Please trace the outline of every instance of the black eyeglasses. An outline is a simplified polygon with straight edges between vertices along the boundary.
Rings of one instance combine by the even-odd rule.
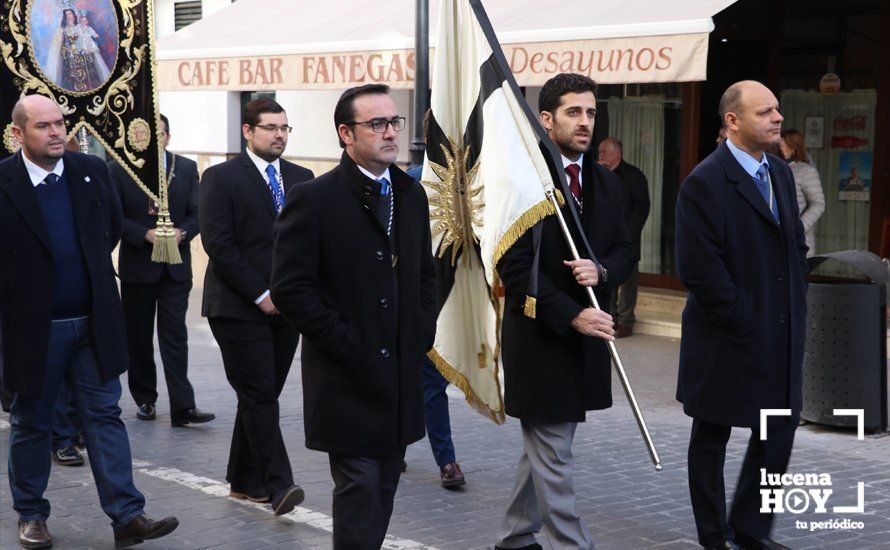
[[[406,120],[405,117],[397,116],[391,119],[381,118],[375,118],[368,121],[351,121],[344,123],[349,126],[356,125],[367,125],[376,133],[385,133],[388,125],[391,125],[394,131],[399,132],[404,129]]]
[[[274,134],[280,131],[280,132],[284,134],[288,134],[292,132],[293,127],[286,125],[282,126],[268,125],[256,125],[255,128],[259,128],[263,130]]]

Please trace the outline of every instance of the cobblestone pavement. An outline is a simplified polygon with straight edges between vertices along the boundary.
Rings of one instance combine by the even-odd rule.
[[[171,536],[143,544],[145,549],[254,548],[330,548],[331,481],[326,455],[304,448],[299,362],[297,358],[281,399],[281,423],[297,482],[306,490],[307,500],[293,513],[275,520],[267,508],[229,500],[224,479],[235,406],[234,394],[225,380],[218,350],[205,321],[198,316],[200,292],[192,295],[190,314],[190,377],[197,391],[198,407],[218,414],[214,423],[171,429],[165,389],[158,404],[158,419],[152,423],[136,420],[134,403],[127,394],[121,401],[133,451],[136,484],[148,499],[147,512],[153,518],[176,514],[182,524]],[[686,482],[685,456],[690,422],[673,399],[679,342],[663,338],[636,336],[618,342],[622,356],[664,464],[663,472],[654,472],[620,386],[613,387],[616,405],[612,409],[588,414],[588,421],[579,426],[574,447],[579,510],[600,549],[697,548]],[[438,483],[438,472],[425,439],[407,449],[408,470],[402,477],[385,548],[491,548],[510,491],[521,442],[515,419],[499,427],[473,413],[452,388],[450,392],[453,431],[459,459],[469,481],[464,491],[445,491]],[[890,548],[890,437],[857,439],[854,431],[805,426],[798,431],[790,472],[830,474],[833,485],[827,513],[784,514],[778,518],[773,537],[795,548],[826,548],[849,549]],[[54,507],[48,524],[57,548],[113,548],[110,522],[100,509],[89,467],[54,467],[46,495]],[[11,506],[6,467],[0,467],[0,548],[17,548],[16,516]],[[749,433],[736,429],[729,445],[726,470],[728,485],[733,487]],[[833,507],[857,504],[857,482],[864,482],[864,512],[835,513]],[[8,451],[8,415],[0,414],[0,460],[5,464]],[[839,530],[809,523],[844,519],[860,523]],[[538,540],[548,548],[545,534]]]

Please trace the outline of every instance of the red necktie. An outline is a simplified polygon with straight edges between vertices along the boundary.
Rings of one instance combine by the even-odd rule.
[[[582,203],[582,196],[580,180],[580,166],[574,163],[568,165],[565,169],[570,178],[570,190],[576,201],[580,206]]]

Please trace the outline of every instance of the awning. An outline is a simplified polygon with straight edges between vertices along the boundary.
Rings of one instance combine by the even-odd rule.
[[[414,0],[387,0],[373,4],[360,0],[334,0],[327,2],[300,0],[240,0],[158,42],[159,84],[161,91],[204,90],[274,90],[339,89],[369,82],[382,82],[398,89],[414,88]],[[586,74],[601,83],[643,83],[705,80],[709,34],[714,28],[710,17],[736,0],[612,0],[608,1],[566,0],[547,3],[536,0],[488,0],[484,5],[520,86],[539,86],[556,73],[567,72]],[[430,29],[435,29],[438,0],[430,0]],[[436,36],[430,36],[431,47],[435,46]]]

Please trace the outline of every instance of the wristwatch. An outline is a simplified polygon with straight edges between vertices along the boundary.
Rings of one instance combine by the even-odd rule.
[[[600,263],[596,264],[598,270],[599,280],[598,284],[604,283],[608,283],[608,271],[606,267]]]

